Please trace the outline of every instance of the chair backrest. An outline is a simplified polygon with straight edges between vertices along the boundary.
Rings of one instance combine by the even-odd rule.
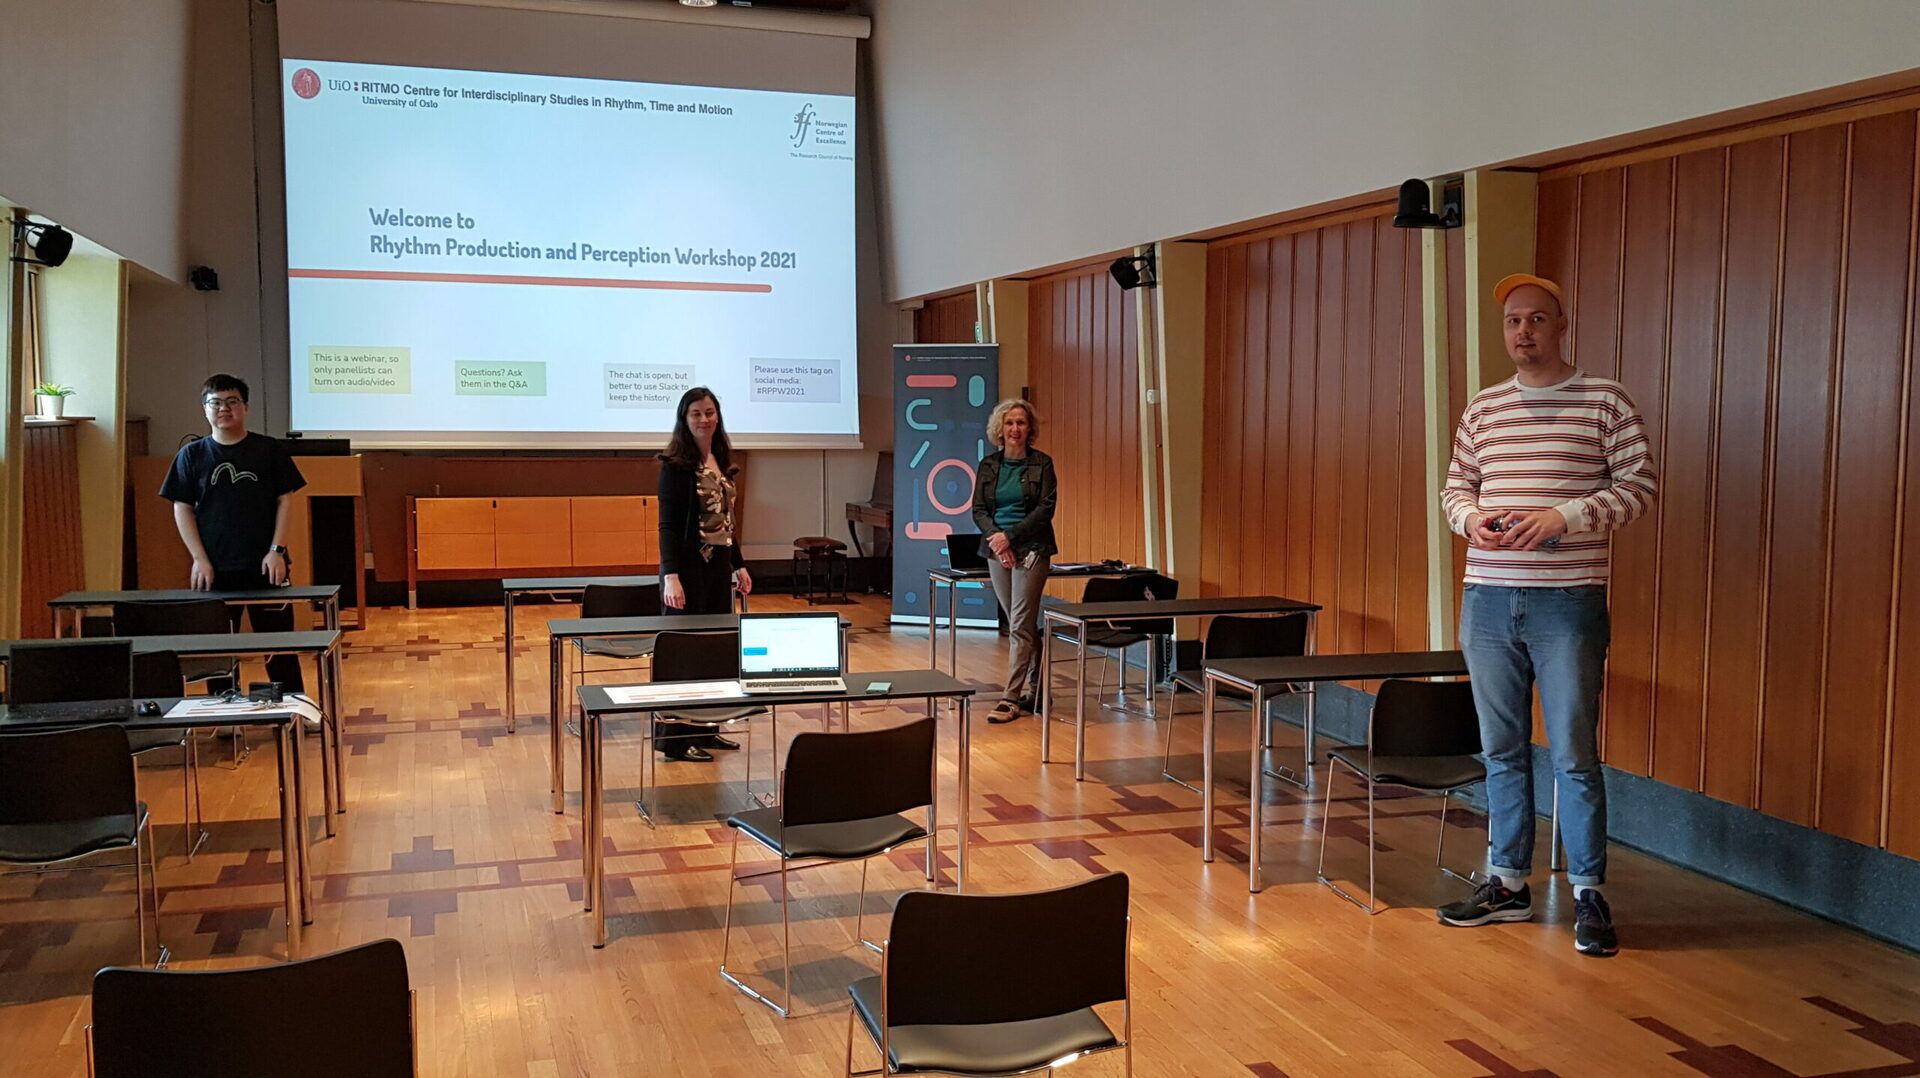
[[[911,890],[899,898],[892,920],[886,958],[886,1021],[890,1026],[1013,1022],[1054,1016],[1125,998],[1127,992],[1128,878],[1124,873],[1113,873],[1054,890],[1000,896]]]
[[[0,735],[0,825],[60,823],[111,816],[134,815],[138,809],[134,770],[127,734],[123,726],[104,724],[57,731]]]
[[[1305,616],[1262,617],[1223,615],[1214,617],[1209,625],[1204,645],[1204,655],[1207,660],[1292,657],[1305,654],[1308,620]]]
[[[123,602],[112,605],[115,634],[125,637],[142,636],[223,634],[233,632],[236,618],[235,609],[216,599],[175,602]]]
[[[662,632],[656,635],[651,678],[654,682],[732,680],[740,677],[739,654],[739,635],[737,631],[703,633],[681,632]]]
[[[410,1078],[415,1072],[411,997],[404,949],[397,940],[385,939],[338,952],[288,963],[230,970],[184,971],[110,967],[97,972],[93,986],[92,1052],[95,1078],[168,1078],[210,1074],[274,1075],[278,1078]]]
[[[1115,577],[1096,577],[1088,580],[1081,600],[1085,602],[1131,602],[1147,600],[1163,601],[1177,598],[1179,585],[1176,579],[1157,573],[1146,573]],[[1113,628],[1118,631],[1146,635],[1171,635],[1174,631],[1173,619],[1136,619],[1114,623]]]
[[[169,650],[136,654],[132,658],[131,697],[138,698],[176,697],[185,696],[185,684],[181,662],[177,653]]]
[[[803,732],[796,735],[788,748],[781,803],[782,823],[793,826],[870,819],[904,812],[932,804],[937,720],[926,718],[902,726],[854,733]]]
[[[1443,682],[1392,679],[1381,682],[1370,721],[1369,743],[1374,756],[1463,756],[1479,753],[1482,749],[1478,721],[1470,681]]]
[[[7,675],[7,698],[10,704],[34,704],[123,698],[129,694],[132,675],[132,644],[125,639],[73,639],[20,642],[12,646]]]
[[[584,589],[581,618],[657,617],[661,615],[660,585],[656,584],[640,585],[589,585]]]

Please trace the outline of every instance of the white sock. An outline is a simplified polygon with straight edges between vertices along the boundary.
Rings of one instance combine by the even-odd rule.
[[[1598,886],[1588,885],[1575,885],[1573,889],[1575,898],[1578,899],[1589,894],[1603,897],[1601,890]]]
[[[1524,889],[1528,886],[1528,877],[1519,877],[1503,874],[1496,874],[1495,878],[1499,881],[1500,886],[1504,887],[1509,891],[1517,893]]]

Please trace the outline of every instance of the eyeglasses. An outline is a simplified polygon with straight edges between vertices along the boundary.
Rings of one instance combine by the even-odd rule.
[[[246,402],[239,397],[221,397],[219,398],[206,398],[204,402],[208,409],[216,411],[239,409],[245,407]]]

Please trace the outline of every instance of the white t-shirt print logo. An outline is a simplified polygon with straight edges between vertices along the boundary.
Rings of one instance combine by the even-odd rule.
[[[230,485],[235,484],[243,480],[258,482],[259,478],[255,472],[239,470],[232,462],[223,462],[214,469],[209,482],[209,486],[217,486],[222,475],[226,475]]]

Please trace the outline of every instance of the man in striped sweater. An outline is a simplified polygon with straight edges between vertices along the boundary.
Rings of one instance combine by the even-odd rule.
[[[1517,376],[1476,394],[1461,418],[1442,502],[1451,528],[1469,541],[1459,635],[1472,680],[1488,774],[1489,878],[1471,896],[1437,911],[1442,923],[1465,926],[1531,919],[1530,871],[1536,830],[1531,740],[1531,694],[1537,682],[1560,802],[1561,825],[1575,897],[1575,947],[1584,955],[1609,956],[1617,951],[1617,935],[1603,894],[1607,844],[1606,803],[1596,733],[1609,633],[1607,603],[1610,533],[1647,512],[1657,492],[1649,439],[1637,407],[1620,384],[1582,372],[1566,361],[1562,349],[1568,325],[1558,284],[1529,274],[1514,274],[1496,284],[1493,296],[1503,307],[1505,343]]]

